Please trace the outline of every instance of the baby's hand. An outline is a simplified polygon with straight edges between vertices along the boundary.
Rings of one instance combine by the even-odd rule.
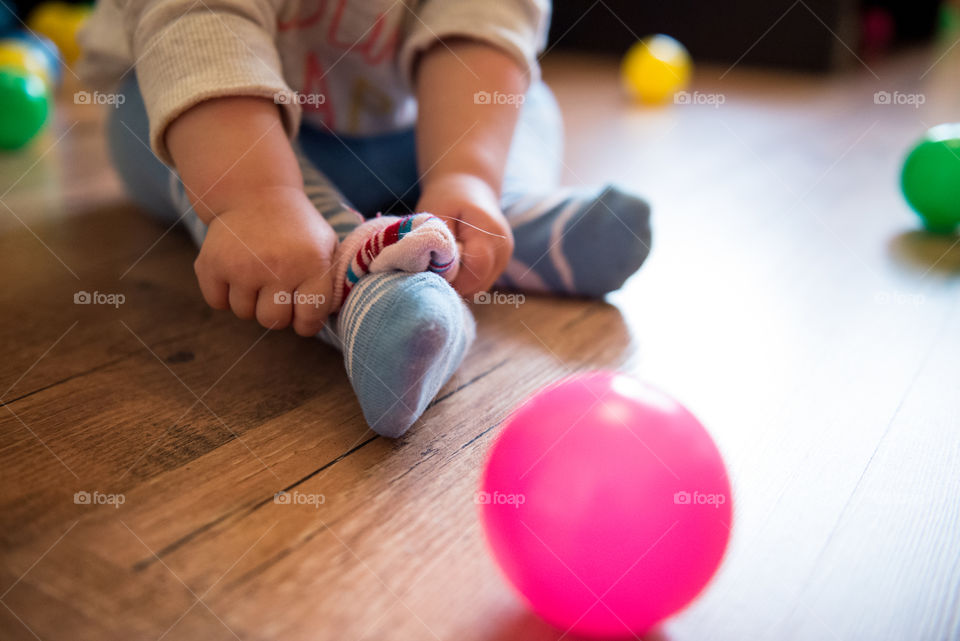
[[[256,318],[265,328],[280,329],[291,325],[302,336],[315,336],[326,320],[332,295],[332,258],[336,243],[336,234],[315,209],[301,189],[279,187],[259,191],[245,197],[241,204],[222,211],[211,221],[195,265],[195,270],[204,299],[215,309],[230,309],[241,319]]]
[[[507,266],[513,251],[513,237],[512,232],[499,206],[496,192],[483,180],[472,175],[451,173],[425,180],[422,195],[416,210],[433,214],[445,221],[453,232],[460,246],[461,263],[458,275],[452,284],[461,295],[467,297],[490,288]]]

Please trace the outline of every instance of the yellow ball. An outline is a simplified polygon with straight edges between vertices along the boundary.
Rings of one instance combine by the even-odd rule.
[[[641,101],[651,103],[662,103],[687,86],[691,75],[692,65],[689,53],[678,41],[669,36],[658,34],[644,39],[632,46],[625,56],[621,68],[621,75],[624,86],[630,95]]]
[[[9,39],[0,41],[0,68],[11,68],[38,76],[49,86],[51,82],[51,70],[46,60],[24,42]]]
[[[83,5],[72,5],[62,2],[53,1],[41,4],[32,12],[27,23],[30,29],[50,39],[58,48],[65,62],[69,64],[76,62],[80,55],[80,48],[77,39],[77,34],[90,14],[90,7]]]

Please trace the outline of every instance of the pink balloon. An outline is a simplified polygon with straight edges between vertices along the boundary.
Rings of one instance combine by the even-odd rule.
[[[477,498],[488,542],[503,572],[536,613],[555,626],[581,635],[602,638],[631,637],[642,634],[689,603],[703,589],[720,564],[729,539],[732,507],[728,476],[720,454],[708,433],[690,412],[671,397],[628,376],[612,372],[593,372],[568,378],[542,390],[516,409],[491,449]]]

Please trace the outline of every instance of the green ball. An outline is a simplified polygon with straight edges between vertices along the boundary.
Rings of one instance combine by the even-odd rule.
[[[47,84],[37,75],[21,70],[7,67],[0,69],[0,149],[16,149],[28,144],[42,128],[48,117],[51,100]]]
[[[901,188],[908,203],[920,216],[924,225],[929,231],[937,233],[952,233],[960,223],[960,123],[948,123],[931,128],[912,149],[904,162],[901,178]]]

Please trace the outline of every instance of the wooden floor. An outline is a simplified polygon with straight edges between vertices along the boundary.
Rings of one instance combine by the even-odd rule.
[[[604,367],[632,372],[675,394],[703,419],[724,453],[736,488],[732,546],[720,573],[703,597],[651,639],[960,640],[960,243],[923,235],[898,194],[897,173],[905,149],[924,129],[960,114],[960,48],[946,44],[824,78],[702,67],[694,90],[722,94],[723,104],[634,109],[619,98],[614,60],[549,56],[545,68],[568,118],[567,181],[573,185],[617,181],[650,196],[655,212],[655,252],[640,274],[606,303],[530,298],[521,307],[475,306],[480,336],[463,366],[407,438],[392,442],[367,431],[336,353],[317,341],[271,332],[206,308],[193,279],[191,243],[148,222],[125,200],[107,162],[96,108],[63,104],[47,136],[24,154],[0,157],[0,266],[4,279],[0,344],[0,638],[5,640],[352,639],[547,641],[565,636],[529,615],[498,574],[484,548],[472,498],[484,455],[510,408],[536,388],[573,370]],[[874,104],[875,91],[923,92],[923,106]],[[124,294],[120,307],[73,304],[80,291]],[[321,505],[277,505],[272,498],[281,489],[321,497]],[[77,492],[122,496],[123,505],[77,503]]]

